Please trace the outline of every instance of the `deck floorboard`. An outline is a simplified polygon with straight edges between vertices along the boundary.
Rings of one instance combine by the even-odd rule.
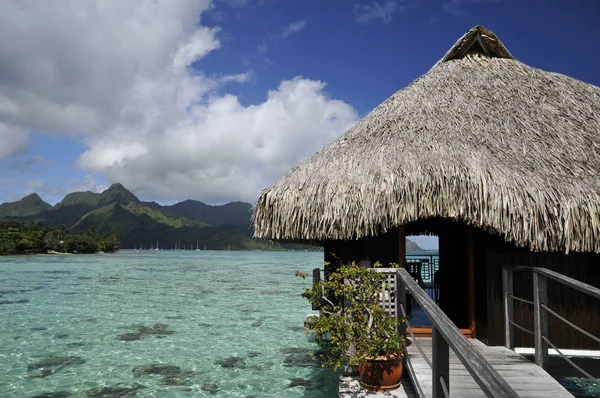
[[[475,339],[469,339],[470,343],[478,350],[491,365],[513,388],[522,398],[550,397],[554,398],[573,397],[561,384],[540,367],[526,359],[522,356],[504,347],[490,347]],[[418,397],[427,398],[432,397],[432,379],[431,370],[414,343],[408,349],[408,361],[407,366],[413,386]],[[485,395],[454,353],[450,351],[450,397],[484,397]],[[418,338],[418,341],[426,355],[431,359],[432,347],[432,338]]]

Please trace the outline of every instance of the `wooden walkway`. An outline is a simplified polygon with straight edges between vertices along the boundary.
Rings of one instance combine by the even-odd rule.
[[[475,339],[468,339],[471,343],[522,398],[530,397],[557,398],[567,397],[572,398],[573,396],[553,378],[540,367],[515,352],[504,347],[494,346],[490,347]],[[485,397],[485,395],[454,353],[450,349],[450,397],[464,398],[475,397]],[[431,369],[424,359],[414,343],[408,347],[409,356],[407,366],[417,397],[426,398],[432,397],[432,376]],[[419,337],[418,340],[425,354],[430,358],[432,354],[432,338]]]

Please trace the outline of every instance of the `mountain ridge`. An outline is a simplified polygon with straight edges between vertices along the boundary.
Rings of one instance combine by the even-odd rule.
[[[8,220],[26,222],[39,222],[46,225],[57,227],[64,225],[76,232],[84,232],[90,229],[103,234],[109,234],[112,228],[117,228],[122,248],[153,247],[156,242],[163,248],[194,248],[205,245],[210,249],[259,250],[306,249],[311,246],[283,245],[254,239],[252,235],[251,214],[252,204],[240,201],[231,202],[221,205],[209,205],[197,200],[189,199],[170,205],[161,205],[155,202],[145,202],[140,200],[120,183],[115,183],[101,193],[82,191],[69,193],[59,202],[53,206],[42,200],[38,193],[33,193],[15,202],[0,203],[0,220]],[[423,250],[412,241],[407,240],[407,250],[418,251]]]
[[[114,226],[118,229],[121,247],[152,246],[157,240],[162,242],[161,247],[196,247],[201,243],[211,249],[252,249],[271,250],[279,247],[270,243],[253,239],[250,227],[252,204],[241,202],[232,202],[221,205],[209,205],[199,201],[190,199],[170,205],[161,205],[155,202],[143,202],[121,184],[117,182],[102,192],[81,191],[68,193],[63,199],[53,206],[42,200],[36,192],[17,201],[0,204],[0,219],[25,222],[39,222],[46,225],[58,227],[64,225],[75,232],[84,232],[89,229],[105,234],[109,233]]]
[[[52,208],[52,206],[46,202],[42,200],[40,196],[36,193],[32,193],[15,202],[7,202],[0,204],[0,218],[8,216],[14,216],[20,214],[27,216],[38,214]]]

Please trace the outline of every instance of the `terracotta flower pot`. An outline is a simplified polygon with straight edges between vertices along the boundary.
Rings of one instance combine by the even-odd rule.
[[[402,363],[402,359],[399,355],[398,357],[388,357],[366,358],[359,365],[360,385],[366,389],[374,391],[387,391],[399,388],[403,369]]]

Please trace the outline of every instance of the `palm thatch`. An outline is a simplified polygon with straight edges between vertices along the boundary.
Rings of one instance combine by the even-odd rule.
[[[600,88],[563,75],[535,69],[516,60],[491,31],[479,26],[466,33],[430,71],[390,97],[342,136],[294,168],[284,177],[262,192],[254,209],[255,237],[281,240],[354,239],[381,233],[400,225],[423,218],[440,217],[461,221],[501,235],[507,240],[535,251],[565,251],[600,252]]]

